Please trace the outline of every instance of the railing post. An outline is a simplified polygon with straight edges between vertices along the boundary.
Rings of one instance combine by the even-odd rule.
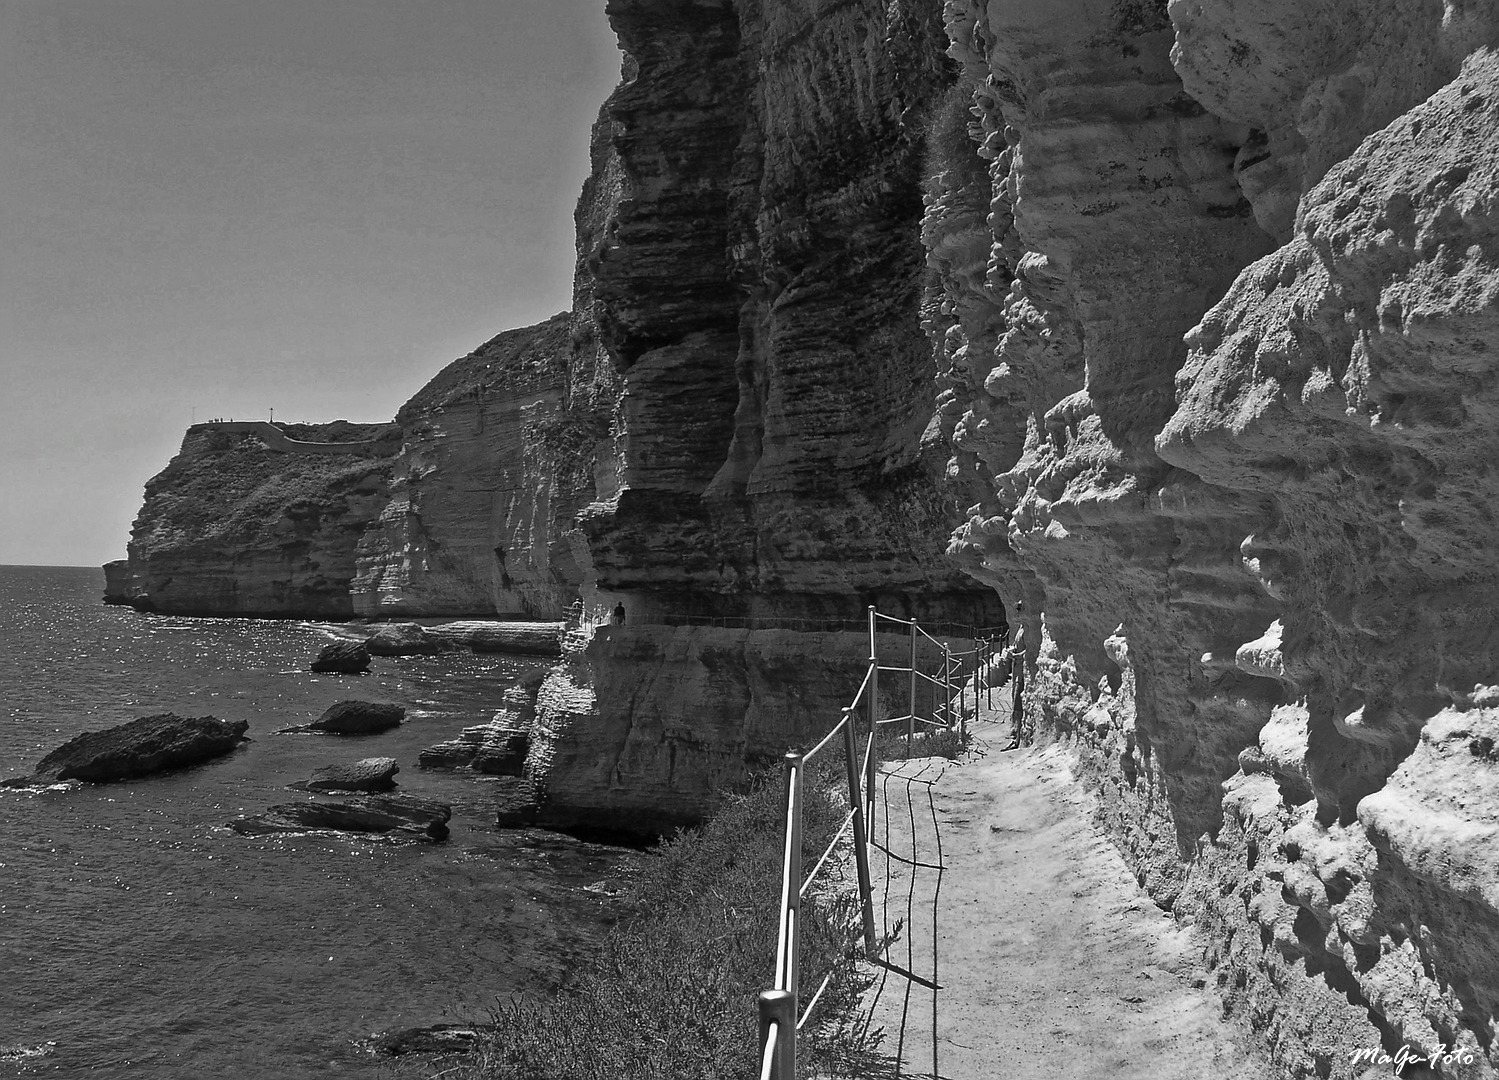
[[[985,659],[984,663],[986,702],[986,707],[992,711],[993,707],[992,694],[994,676],[993,663],[993,638],[985,638]]]
[[[909,715],[907,735],[907,753],[908,757],[914,738],[916,719],[917,679],[917,621],[914,616],[911,621],[910,651],[909,700]]]
[[[942,646],[943,652],[943,673],[942,678],[945,707],[944,716],[946,726],[950,731],[954,726],[952,709],[951,658],[950,643],[945,641]]]
[[[777,988],[790,992],[792,1004],[792,1027],[794,1031],[799,975],[799,951],[802,868],[802,781],[803,755],[796,750],[786,753],[787,777],[786,843],[784,855],[781,907],[782,919],[777,960]]]
[[[762,1076],[762,1080],[795,1080],[795,1045],[796,1005],[794,995],[787,991],[779,989],[762,990],[758,996],[760,1043],[763,1051],[773,1024],[776,1029],[777,1042],[771,1058],[768,1077]]]
[[[877,951],[872,904],[872,889],[868,850],[868,836],[863,810],[863,795],[860,789],[860,764],[857,758],[857,742],[854,732],[854,716],[852,707],[844,707],[844,742],[847,780],[852,811],[852,822],[866,956],[873,957]]]
[[[878,658],[876,644],[876,605],[869,605],[868,610],[870,685],[870,693],[868,705],[868,715],[870,738],[870,750],[866,777],[867,795],[872,806],[874,786],[875,759],[874,748],[878,739],[877,731],[879,715]]]

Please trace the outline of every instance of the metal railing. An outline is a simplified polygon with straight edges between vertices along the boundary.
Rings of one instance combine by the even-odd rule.
[[[918,724],[966,735],[964,658],[974,657],[976,673],[993,653],[993,639],[978,637],[970,649],[954,651],[949,641],[939,641],[915,621],[881,614],[872,605],[868,610],[869,658],[862,683],[837,723],[806,752],[792,751],[785,756],[787,783],[785,833],[774,986],[758,994],[761,1080],[796,1080],[797,1032],[805,1026],[834,973],[830,971],[804,1009],[798,1012],[801,906],[809,889],[850,829],[858,884],[864,960],[936,991],[940,990],[935,969],[930,980],[892,963],[880,954],[884,948],[875,927],[869,853],[869,825],[874,803],[877,732],[882,725],[904,723],[908,752],[914,741]],[[803,876],[802,813],[805,771],[810,761],[838,740],[842,745],[850,811],[809,874]],[[878,653],[881,622],[909,627],[909,665],[881,665]],[[881,673],[908,676],[908,712],[882,718],[879,700]],[[934,675],[921,670],[917,647],[922,636],[940,650],[940,666]],[[918,679],[932,685],[934,697],[930,718],[917,714]],[[953,705],[954,689],[959,703]]]

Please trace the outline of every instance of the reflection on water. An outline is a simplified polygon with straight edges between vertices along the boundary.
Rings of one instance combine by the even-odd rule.
[[[626,855],[607,848],[491,828],[496,780],[417,768],[417,751],[487,717],[512,677],[535,661],[494,655],[376,658],[369,677],[314,676],[305,667],[329,634],[313,623],[156,617],[99,604],[103,576],[95,570],[0,567],[0,777],[27,773],[45,753],[76,733],[163,711],[248,720],[251,741],[226,758],[188,771],[130,783],[0,793],[0,1049],[55,1047],[48,1055],[0,1054],[0,1075],[369,1077],[379,1070],[351,1041],[387,1027],[481,1018],[497,996],[549,988],[610,917],[608,889]],[[305,796],[284,789],[322,764],[376,755],[398,759],[400,789],[453,803],[452,839],[441,845],[319,834],[247,838],[223,828],[232,817]],[[407,722],[392,732],[357,738],[270,734],[277,727],[307,721],[344,696],[407,704]]]

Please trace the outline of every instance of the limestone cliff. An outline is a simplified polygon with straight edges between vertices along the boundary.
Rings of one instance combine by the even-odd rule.
[[[922,2],[812,4],[612,0],[608,11],[626,55],[625,81],[605,106],[604,134],[615,156],[618,182],[600,209],[606,220],[581,269],[591,286],[590,312],[624,386],[607,463],[610,481],[580,516],[599,607],[625,606],[626,624],[609,628],[542,687],[530,772],[544,799],[544,819],[652,830],[693,819],[750,765],[830,727],[855,689],[868,646],[862,635],[813,632],[828,621],[860,620],[870,602],[892,612],[978,626],[1002,623],[1000,600],[945,557],[947,538],[963,507],[945,476],[946,452],[930,422],[936,396],[932,353],[919,319],[927,268],[919,230],[927,126],[933,103],[954,78],[937,5]],[[667,628],[686,618],[718,617],[721,629]]]
[[[534,327],[504,332],[468,356],[451,363],[397,414],[404,441],[394,467],[390,502],[359,544],[357,575],[352,585],[354,611],[363,615],[508,615],[558,618],[577,594],[582,577],[566,535],[575,513],[592,494],[591,461],[595,442],[607,434],[607,415],[600,424],[562,412],[568,382],[569,315],[562,314]]]
[[[154,612],[195,615],[346,617],[353,613],[349,591],[358,539],[386,502],[391,458],[399,445],[390,426],[338,423],[321,425],[276,425],[290,439],[315,443],[376,442],[365,452],[338,455],[289,453],[269,446],[257,435],[202,423],[189,429],[179,451],[163,471],[147,483],[144,503],[132,530],[127,563],[109,576],[111,599]]]
[[[964,70],[939,128],[923,229],[934,277],[924,313],[948,384],[937,415],[954,448],[949,470],[973,500],[950,551],[973,575],[1024,606],[1031,673],[1027,716],[1040,738],[1067,741],[1100,794],[1105,822],[1156,899],[1210,932],[1218,982],[1294,1076],[1357,1076],[1354,1050],[1457,1051],[1439,1075],[1492,1076],[1499,909],[1483,883],[1499,872],[1489,848],[1499,809],[1485,775],[1495,668],[1492,402],[1499,125],[1494,5],[1077,2],[1068,5],[953,0],[944,6],[952,53]]]

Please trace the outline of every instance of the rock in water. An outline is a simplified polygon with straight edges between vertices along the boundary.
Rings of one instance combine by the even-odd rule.
[[[480,1033],[472,1026],[445,1024],[402,1029],[378,1033],[368,1040],[367,1046],[376,1056],[392,1057],[415,1053],[466,1053],[476,1050]]]
[[[303,790],[316,791],[352,791],[373,792],[390,790],[395,785],[394,776],[399,770],[396,759],[388,757],[371,757],[351,763],[327,766],[316,770],[311,779],[292,786]]]
[[[315,673],[361,674],[369,668],[371,652],[364,642],[335,641],[325,645],[311,665],[311,670]]]
[[[331,706],[315,721],[310,724],[279,729],[277,733],[300,733],[305,732],[339,734],[366,734],[379,732],[398,726],[404,718],[405,710],[403,706],[389,703],[370,702],[353,699],[340,701]]]
[[[476,772],[494,775],[521,776],[531,737],[527,730],[492,723],[465,728],[458,738],[440,743],[420,751],[419,764],[430,767],[457,768],[470,765]]]
[[[422,626],[414,623],[397,623],[383,626],[370,637],[366,644],[370,654],[380,656],[424,655],[439,652],[444,648],[444,644],[426,632]]]
[[[71,779],[100,782],[129,779],[195,764],[231,751],[242,741],[249,724],[245,721],[223,721],[211,716],[184,717],[164,712],[101,731],[84,733],[72,739],[43,758],[32,777],[18,777],[4,782],[10,786],[53,783]]]
[[[451,807],[434,800],[405,795],[357,797],[336,802],[310,802],[273,805],[261,814],[241,817],[229,823],[230,828],[247,835],[314,830],[330,830],[386,833],[396,831],[422,833],[435,841],[447,838]]]

